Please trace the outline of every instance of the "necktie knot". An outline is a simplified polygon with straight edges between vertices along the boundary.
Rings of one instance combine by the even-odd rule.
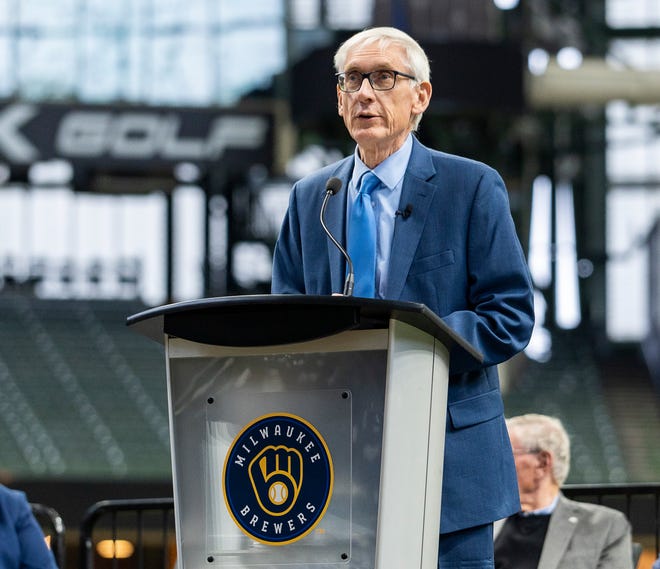
[[[378,177],[370,171],[368,171],[362,176],[359,191],[358,193],[365,195],[371,195],[372,191],[381,183]]]

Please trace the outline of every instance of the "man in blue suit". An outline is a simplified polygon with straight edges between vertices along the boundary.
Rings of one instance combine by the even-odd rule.
[[[53,555],[47,546],[44,535],[32,512],[28,501],[24,493],[0,485],[0,568],[5,569],[58,569]]]
[[[338,193],[329,200],[326,215],[327,228],[354,252],[370,240],[355,237],[352,222],[364,173],[371,172],[379,179],[366,202],[375,220],[375,251],[371,276],[356,276],[356,295],[424,303],[485,356],[481,367],[457,354],[451,359],[444,470],[439,565],[443,568],[493,568],[492,522],[517,512],[520,508],[513,457],[503,415],[503,406],[496,366],[522,350],[528,342],[533,324],[533,304],[530,278],[510,213],[506,187],[497,172],[482,163],[425,148],[413,135],[432,94],[428,58],[415,40],[394,28],[374,28],[360,32],[342,44],[336,54],[338,111],[357,146],[354,154],[295,183],[274,255],[272,292],[321,295],[342,293],[346,272],[343,256],[324,232],[318,220],[327,179],[335,176],[343,183]]]

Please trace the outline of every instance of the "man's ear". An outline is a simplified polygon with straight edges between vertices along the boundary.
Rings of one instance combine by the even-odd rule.
[[[551,471],[553,466],[553,457],[551,453],[547,451],[543,450],[536,455],[539,461],[539,467],[541,467],[548,471]]]
[[[431,97],[432,93],[432,87],[430,82],[425,81],[418,84],[416,88],[416,92],[417,98],[413,105],[413,113],[416,115],[422,114],[427,108],[430,102]]]

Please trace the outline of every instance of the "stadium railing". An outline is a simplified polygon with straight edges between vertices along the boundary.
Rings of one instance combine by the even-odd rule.
[[[141,569],[155,567],[170,569],[174,567],[176,558],[174,520],[174,503],[172,498],[153,498],[151,499],[109,500],[98,502],[88,509],[81,523],[79,543],[80,569],[92,569],[100,559],[117,559],[128,557],[132,559],[131,567]]]
[[[105,541],[116,545],[121,540],[131,541],[133,548],[133,567],[144,569],[153,567],[174,568],[176,559],[174,516],[174,505],[172,497],[136,500],[111,500],[99,502],[89,509],[80,527],[80,569],[93,569],[100,558],[97,548],[99,541]],[[619,510],[625,513],[632,525],[634,540],[642,543],[651,556],[654,547],[656,558],[660,552],[660,483],[655,484],[597,485],[567,485],[562,488],[563,493],[571,499],[602,504]]]
[[[59,513],[51,507],[40,503],[30,503],[31,509],[34,516],[41,527],[46,537],[49,538],[49,545],[59,568],[64,569],[66,549],[65,542],[65,525]]]

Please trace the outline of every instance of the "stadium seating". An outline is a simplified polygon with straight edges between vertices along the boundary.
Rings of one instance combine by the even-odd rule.
[[[572,458],[568,483],[616,483],[630,480],[620,446],[615,426],[608,408],[598,367],[588,342],[580,339],[578,332],[560,332],[553,334],[553,358],[548,362],[543,364],[531,361],[525,366],[523,373],[504,395],[506,416],[512,416],[527,413],[538,413],[556,416],[562,420],[571,438]]]
[[[147,306],[136,300],[48,300],[18,293],[1,291],[0,296],[0,406],[0,452],[3,458],[2,468],[21,478],[55,477],[68,478],[168,479],[170,475],[169,447],[164,357],[162,347],[127,328],[125,322],[127,316],[144,310]],[[598,365],[586,341],[578,341],[579,332],[553,333],[553,358],[546,364],[528,361],[504,395],[506,416],[535,412],[558,416],[564,422],[572,439],[573,457],[569,483],[619,483],[644,480],[631,471],[630,461],[624,460],[617,426],[612,417]]]
[[[2,468],[23,479],[45,475],[70,478],[168,478],[170,470],[165,374],[162,348],[125,327],[126,316],[147,308],[139,302],[118,300],[45,300],[19,294],[1,293],[0,298],[0,386],[6,395],[1,401],[0,451],[3,457]]]

